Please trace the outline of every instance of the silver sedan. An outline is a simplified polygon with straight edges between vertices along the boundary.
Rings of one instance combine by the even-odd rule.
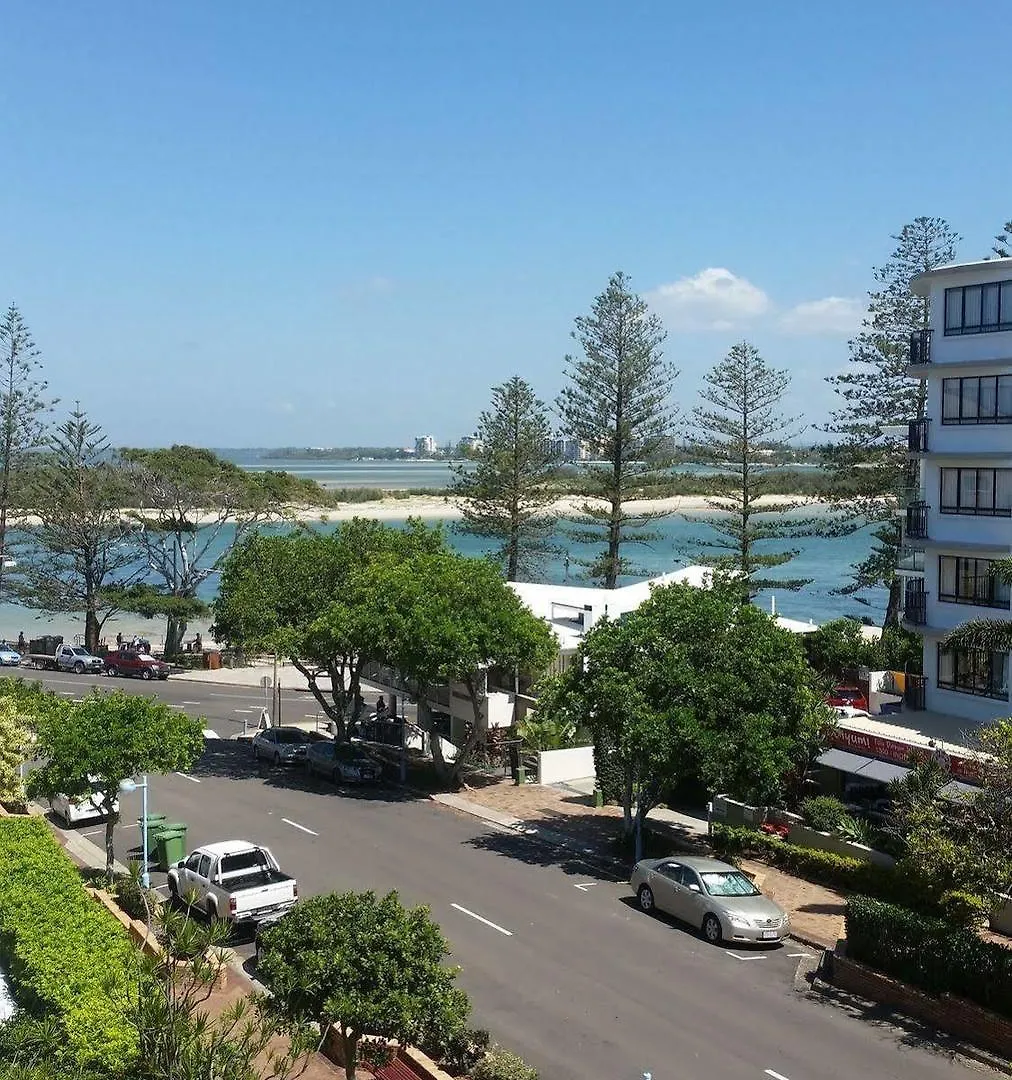
[[[749,878],[733,866],[712,858],[686,856],[673,858],[643,860],[634,867],[630,881],[641,909],[646,912],[662,911],[700,930],[706,940],[715,945],[723,940],[772,944],[780,941],[789,934],[789,917],[781,908],[757,889]]]

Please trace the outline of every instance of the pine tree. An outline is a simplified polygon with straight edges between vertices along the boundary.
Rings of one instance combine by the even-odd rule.
[[[8,514],[12,504],[12,479],[29,451],[36,449],[43,443],[45,428],[44,415],[56,403],[44,399],[48,384],[37,375],[41,369],[40,354],[29,329],[15,304],[11,304],[0,322],[0,602],[3,598],[5,564],[7,557]]]
[[[790,374],[767,366],[757,348],[744,341],[733,346],[725,358],[708,373],[700,396],[705,404],[693,409],[693,433],[686,437],[686,448],[694,462],[713,468],[728,479],[727,491],[705,501],[713,514],[691,520],[710,526],[717,538],[699,541],[704,560],[746,578],[748,599],[764,588],[800,589],[811,579],[765,579],[756,577],[758,571],[783,565],[798,554],[795,550],[768,551],[764,542],[807,535],[811,524],[783,517],[804,503],[787,500],[770,509],[759,502],[783,461],[777,457],[786,443],[804,430],[799,418],[782,414],[778,408],[790,384]]]
[[[1012,227],[1012,221],[1008,221],[1003,227],[1003,231],[995,236],[994,243],[992,250],[993,254],[1000,258],[1007,258],[1012,257]]]
[[[900,606],[900,582],[895,573],[901,537],[895,502],[902,503],[917,486],[917,467],[908,454],[905,441],[889,430],[925,415],[925,386],[907,375],[910,335],[929,326],[929,299],[912,295],[908,284],[915,275],[954,261],[959,237],[942,218],[918,217],[892,238],[898,243],[888,262],[872,271],[877,287],[870,291],[868,308],[859,333],[850,343],[849,370],[828,378],[843,406],[833,414],[826,430],[840,438],[829,450],[828,463],[839,488],[832,517],[823,530],[827,535],[848,535],[871,523],[878,524],[874,531],[875,547],[868,558],[853,568],[852,581],[842,592],[853,594],[875,585],[890,590],[884,625],[897,625]]]
[[[517,375],[492,389],[491,407],[481,414],[476,432],[476,444],[471,454],[473,464],[452,466],[455,478],[450,489],[463,515],[457,531],[501,541],[496,556],[503,566],[507,580],[529,580],[536,576],[555,547],[550,543],[558,518],[549,510],[556,496],[550,482],[556,459],[552,449],[551,427],[546,408],[529,383]]]
[[[669,513],[662,511],[628,514],[622,504],[636,495],[636,488],[654,480],[665,443],[672,433],[674,413],[670,398],[677,372],[663,358],[662,347],[666,334],[658,318],[650,313],[645,302],[630,290],[628,277],[620,272],[612,276],[605,291],[596,298],[589,315],[576,318],[572,337],[580,344],[582,355],[565,357],[567,382],[558,399],[557,410],[569,434],[607,464],[587,466],[587,494],[601,501],[583,503],[566,533],[578,543],[605,543],[605,550],[594,560],[576,560],[587,569],[587,577],[613,589],[621,576],[635,572],[635,567],[622,553],[624,545],[650,543],[659,537],[646,526]]]
[[[67,420],[54,431],[48,441],[49,457],[38,473],[32,501],[38,524],[32,528],[30,542],[20,552],[13,586],[21,602],[51,613],[83,613],[85,617],[85,646],[96,652],[102,627],[117,608],[110,591],[127,587],[142,576],[141,553],[130,538],[120,508],[130,503],[126,478],[110,459],[109,445],[101,429],[77,405]]]

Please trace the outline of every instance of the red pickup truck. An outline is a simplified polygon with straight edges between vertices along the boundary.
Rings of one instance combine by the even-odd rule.
[[[106,674],[112,676],[135,676],[146,680],[167,678],[171,670],[171,666],[147,654],[134,649],[120,649],[106,653],[103,658]]]

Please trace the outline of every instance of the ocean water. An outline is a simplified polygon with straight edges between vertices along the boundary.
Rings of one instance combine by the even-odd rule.
[[[838,593],[848,580],[851,566],[866,558],[872,542],[870,527],[839,539],[807,538],[769,545],[771,549],[794,548],[800,553],[793,561],[770,572],[769,577],[811,578],[811,583],[799,591],[773,590],[758,597],[756,602],[768,609],[774,596],[778,614],[819,624],[844,615],[868,616],[880,624],[887,598],[884,590],[865,590],[861,601]],[[247,469],[279,468],[332,486],[394,488],[441,488],[451,480],[446,462],[380,461],[351,461],[323,462],[310,459],[270,459],[258,450],[217,451]],[[698,542],[714,535],[708,526],[676,514],[652,524],[659,538],[649,545],[632,545],[627,552],[642,573],[623,580],[623,584],[662,574],[700,560]],[[83,621],[63,616],[48,618],[35,610],[5,603],[0,606],[0,637],[16,638],[21,630],[29,637],[58,632],[69,640],[83,630]],[[556,541],[569,555],[568,574],[564,556],[546,565],[545,581],[580,584],[578,559],[592,559],[599,549],[593,545],[577,545],[561,534]],[[123,615],[108,624],[106,633],[113,638],[118,629],[128,636],[138,632],[158,642],[163,634],[163,620],[148,621]],[[443,523],[449,543],[464,554],[481,555],[495,547],[490,542],[454,531],[452,522]],[[234,538],[234,530],[224,528],[206,558],[212,562]],[[212,573],[199,590],[202,599],[212,601],[217,591],[217,575]],[[312,527],[328,531],[336,526],[319,524]],[[206,624],[194,623],[193,630],[206,631]],[[264,531],[286,531],[276,525]],[[390,525],[403,525],[404,521],[391,521]]]

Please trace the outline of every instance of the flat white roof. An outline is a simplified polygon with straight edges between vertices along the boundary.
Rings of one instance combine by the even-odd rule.
[[[713,572],[711,567],[691,565],[678,570],[644,581],[614,589],[606,589],[594,587],[522,582],[508,582],[510,586],[534,614],[548,622],[554,631],[563,650],[576,649],[584,635],[603,617],[614,619],[635,610],[648,599],[653,588],[676,583],[683,583],[699,588],[709,587]],[[810,633],[817,629],[817,624],[777,616],[777,625],[793,633]]]
[[[961,263],[946,264],[916,275],[911,279],[909,287],[911,292],[919,296],[926,296],[930,290],[932,280],[937,277],[943,277],[953,274],[983,270],[998,270],[1001,266],[1007,273],[1012,274],[1012,259],[1003,259],[996,257],[987,259]]]

